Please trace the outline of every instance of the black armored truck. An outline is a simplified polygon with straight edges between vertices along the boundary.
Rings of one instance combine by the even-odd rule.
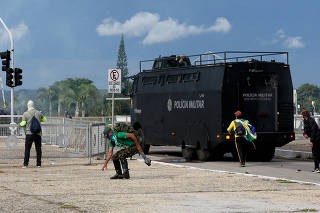
[[[256,128],[257,138],[255,142],[256,150],[252,150],[249,156],[254,160],[269,161],[274,157],[275,147],[281,147],[295,139],[294,128],[293,86],[288,61],[288,52],[251,52],[227,51],[187,56],[183,55],[174,55],[166,57],[161,57],[151,60],[140,61],[140,72],[133,76],[133,85],[131,97],[131,122],[134,128],[140,132],[140,138],[144,151],[148,153],[150,145],[164,145],[181,147],[183,156],[188,160],[195,158],[204,161],[211,159],[219,159],[226,153],[230,153],[236,158],[236,152],[234,142],[234,136],[228,133],[227,129],[234,116],[234,111],[241,110],[244,118],[248,120]]]

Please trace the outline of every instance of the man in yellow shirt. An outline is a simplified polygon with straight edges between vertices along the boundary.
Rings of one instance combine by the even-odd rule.
[[[245,139],[246,131],[244,124],[248,124],[248,121],[243,119],[242,120],[242,115],[241,111],[237,111],[233,114],[235,114],[236,119],[232,121],[227,129],[227,130],[229,133],[233,133],[235,136],[235,145],[237,150],[240,163],[241,167],[245,167],[245,164],[248,150],[249,146],[249,142]]]

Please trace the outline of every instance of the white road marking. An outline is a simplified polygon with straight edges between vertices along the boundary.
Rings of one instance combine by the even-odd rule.
[[[263,179],[278,180],[282,180],[299,183],[302,184],[309,184],[313,185],[320,186],[320,183],[309,182],[283,178],[268,176],[259,175],[242,173],[240,172],[234,172],[221,170],[217,170],[201,168],[191,166],[183,165],[179,165],[172,163],[168,163],[157,161],[152,160],[152,163],[156,163],[158,164],[172,166],[182,168],[196,169],[204,171],[209,171],[213,172],[230,174],[241,175],[252,177],[255,177]],[[141,161],[145,161],[142,159],[137,159],[137,160]]]

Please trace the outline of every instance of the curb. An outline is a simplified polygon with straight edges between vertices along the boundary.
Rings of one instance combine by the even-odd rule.
[[[275,151],[275,155],[276,157],[291,158],[308,159],[312,159],[312,152],[295,151],[291,150],[280,149],[276,149]]]

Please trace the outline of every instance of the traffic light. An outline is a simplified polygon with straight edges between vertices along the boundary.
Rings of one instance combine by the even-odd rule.
[[[14,76],[15,82],[15,86],[19,86],[22,85],[22,69],[18,68],[15,68]]]
[[[14,81],[13,83],[14,74],[14,70],[12,68],[8,68],[6,71],[6,85],[10,87],[14,87]]]
[[[2,63],[2,71],[7,71],[10,67],[10,62],[11,58],[10,55],[10,51],[6,50],[8,51],[2,52],[0,52],[1,59],[3,60]]]

